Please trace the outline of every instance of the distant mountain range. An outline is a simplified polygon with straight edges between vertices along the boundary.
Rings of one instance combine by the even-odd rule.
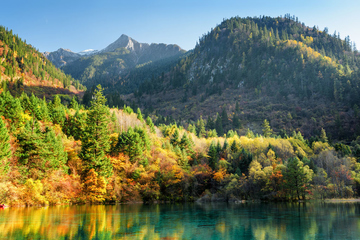
[[[100,83],[103,87],[114,88],[115,85],[122,85],[122,93],[129,93],[135,91],[143,80],[149,79],[155,74],[156,76],[163,71],[167,70],[166,66],[175,61],[186,52],[177,45],[171,44],[154,44],[140,43],[128,36],[123,34],[117,40],[101,50],[86,50],[79,53],[75,53],[69,50],[61,48],[54,52],[44,54],[54,65],[63,69],[65,73],[69,74],[75,78],[80,80],[81,83],[89,87]],[[141,79],[138,78],[129,80],[128,77],[134,73],[138,74],[140,71],[142,75]],[[144,67],[148,69],[149,65],[153,66],[151,71],[142,71]]]

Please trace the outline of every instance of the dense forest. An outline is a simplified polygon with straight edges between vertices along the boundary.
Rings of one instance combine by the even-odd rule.
[[[1,198],[4,203],[15,205],[31,205],[64,203],[150,201],[237,201],[241,199],[286,200],[341,197],[354,197],[360,193],[360,140],[353,141],[351,145],[338,144],[329,145],[325,130],[312,141],[305,140],[300,132],[295,132],[290,136],[278,136],[273,133],[268,121],[264,120],[261,135],[255,135],[249,130],[246,136],[238,136],[236,132],[230,130],[225,137],[208,137],[202,120],[186,129],[174,124],[155,127],[150,117],[144,117],[138,108],[135,114],[128,105],[122,110],[107,108],[102,88],[98,86],[95,91],[89,108],[85,109],[73,98],[69,105],[63,105],[58,95],[51,101],[42,100],[32,95],[23,94],[19,97],[13,97],[10,92],[3,89],[0,95],[0,129],[1,163],[0,176]]]
[[[326,28],[321,31],[315,26],[310,28],[295,17],[287,15],[283,17],[272,18],[263,16],[251,18],[236,17],[225,20],[209,32],[201,37],[193,52],[181,60],[168,72],[141,84],[138,90],[129,99],[136,102],[145,109],[149,109],[158,115],[169,116],[182,121],[185,125],[189,120],[196,121],[201,117],[216,119],[225,111],[231,121],[221,127],[225,130],[238,129],[243,135],[248,127],[257,133],[261,132],[260,124],[266,118],[271,122],[276,132],[286,131],[288,135],[294,130],[302,132],[307,138],[313,135],[319,135],[322,127],[328,132],[330,139],[352,141],[360,134],[359,117],[360,90],[359,65],[359,54],[348,36],[343,40],[337,32],[330,34]]]

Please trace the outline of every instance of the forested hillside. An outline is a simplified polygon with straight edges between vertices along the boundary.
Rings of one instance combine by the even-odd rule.
[[[90,202],[94,203],[140,201],[237,201],[247,199],[279,200],[284,201],[300,199],[347,197],[357,196],[360,192],[360,143],[359,138],[349,146],[342,144],[329,145],[325,130],[314,141],[305,141],[300,132],[294,132],[292,136],[275,136],[268,122],[264,121],[262,128],[262,135],[255,135],[250,131],[244,136],[239,136],[233,131],[229,131],[225,137],[210,137],[211,132],[206,132],[203,120],[189,126],[189,131],[173,124],[155,127],[150,117],[144,117],[139,108],[136,113],[126,105],[123,110],[107,108],[102,88],[97,86],[88,109],[78,104],[74,96],[69,105],[63,105],[57,95],[52,101],[41,100],[32,95],[23,94],[19,97],[13,97],[9,91],[1,88],[0,99],[0,194],[1,204],[20,205],[37,205]]]
[[[144,82],[130,99],[135,100],[145,109],[151,108],[158,114],[172,117],[185,122],[190,119],[196,121],[201,115],[209,121],[212,128],[211,121],[226,115],[228,119],[220,119],[223,123],[221,127],[225,130],[236,129],[243,133],[249,128],[260,133],[260,124],[265,119],[269,119],[276,132],[285,131],[289,134],[292,130],[299,130],[307,137],[320,133],[321,128],[325,128],[331,139],[354,139],[360,134],[359,117],[360,88],[359,67],[359,54],[348,36],[342,41],[339,33],[329,34],[326,28],[322,31],[315,27],[309,27],[287,14],[284,18],[279,17],[241,18],[237,17],[226,20],[201,37],[193,52],[183,59],[168,72],[150,81]],[[219,126],[215,129],[223,135]]]
[[[39,97],[53,98],[54,94],[74,95],[85,89],[78,81],[67,75],[57,68],[32,46],[24,41],[19,37],[4,27],[0,25],[0,84],[9,88],[12,94],[19,95],[23,92],[29,94],[33,93]]]

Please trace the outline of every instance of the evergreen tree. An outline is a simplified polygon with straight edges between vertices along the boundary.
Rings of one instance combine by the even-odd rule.
[[[230,147],[231,152],[234,153],[238,151],[238,147],[235,140],[234,139]]]
[[[325,143],[328,142],[328,137],[327,139],[326,133],[324,128],[321,129],[320,140]]]
[[[137,117],[140,121],[144,121],[143,120],[142,114],[140,108],[137,108]]]
[[[226,137],[225,139],[222,150],[225,151],[226,151],[229,145]]]
[[[215,129],[215,123],[212,117],[210,115],[207,120],[206,128],[209,129]]]
[[[43,114],[42,114],[40,102],[38,98],[32,93],[32,94],[30,98],[30,109],[33,117],[34,117],[39,120],[42,120],[43,118]]]
[[[209,166],[213,169],[211,170],[215,170],[217,165],[218,159],[218,152],[214,143],[215,142],[212,142],[209,148],[208,155]]]
[[[264,137],[270,137],[273,131],[272,130],[270,127],[269,122],[265,119],[262,125],[262,129]]]
[[[198,137],[201,138],[205,136],[205,134],[206,134],[204,121],[203,120],[201,115],[200,118],[197,122],[196,127],[196,132],[198,133]]]
[[[11,155],[10,144],[9,142],[10,140],[9,134],[4,122],[0,115],[0,175],[4,174],[7,172],[9,164],[8,159]]]
[[[210,138],[214,137],[218,137],[217,133],[215,129],[211,129],[213,130],[209,130],[207,133],[207,137]]]
[[[93,168],[97,172],[102,176],[110,176],[112,170],[112,166],[109,159],[106,155],[109,150],[110,146],[110,140],[108,128],[109,117],[110,113],[108,108],[105,104],[107,99],[103,95],[103,90],[99,84],[95,90],[93,99],[92,99],[86,123],[86,127],[82,139],[82,144],[80,156],[83,160],[85,173],[86,172]]]
[[[40,101],[40,110],[42,115],[42,119],[45,121],[49,121],[50,120],[49,111],[45,96],[44,97],[42,101]]]
[[[45,130],[44,137],[44,145],[45,147],[42,152],[42,157],[46,158],[47,166],[52,169],[57,169],[62,168],[67,171],[67,167],[65,165],[67,161],[67,154],[64,147],[60,136],[56,136],[55,132],[51,129],[47,127]]]
[[[189,132],[195,134],[193,135],[197,135],[196,128],[196,126],[191,124],[188,125],[188,130]]]
[[[21,105],[21,103],[19,99],[14,99],[11,94],[7,91],[6,92],[2,92],[0,95],[0,115],[2,115],[6,118],[11,120],[12,122],[11,127],[14,131],[18,130],[18,128],[22,127],[24,123],[22,122],[24,121],[23,116],[23,109]]]
[[[154,125],[151,118],[148,116],[146,119],[146,123],[150,128],[151,133],[156,133]]]
[[[42,155],[45,146],[38,122],[34,118],[32,122],[28,121],[25,126],[19,134],[17,134],[18,146],[16,153],[20,165],[25,167],[21,170],[22,174],[34,178],[42,178],[44,175],[46,170],[45,167],[45,160]]]
[[[149,145],[149,140],[144,130],[139,129],[141,128],[136,128],[134,129],[130,127],[125,133],[125,131],[120,134],[118,140],[117,146],[116,147],[116,151],[125,153],[125,154],[129,156],[131,162],[134,162],[141,157],[146,149],[148,149]]]
[[[64,107],[61,103],[61,100],[59,96],[57,94],[50,105],[50,115],[54,124],[58,124],[62,127],[65,120],[65,111]]]
[[[177,128],[176,128],[173,134],[170,139],[170,143],[174,146],[177,146],[179,143],[179,132]]]
[[[222,122],[222,117],[221,119],[220,115],[217,115],[216,122],[215,120],[216,131],[220,137],[221,136],[225,133],[224,132]]]
[[[71,100],[69,105],[69,109],[70,108],[77,110],[79,107],[78,100],[77,102],[77,97],[74,95]]]
[[[22,166],[21,171],[23,175],[34,178],[41,178],[45,177],[48,171],[51,170],[60,169],[67,170],[65,164],[67,160],[67,156],[60,136],[56,136],[54,131],[48,127],[42,132],[39,123],[35,118],[31,121],[27,122],[21,132],[17,134],[18,146],[16,153],[19,162]]]
[[[308,184],[311,179],[311,174],[312,170],[309,170],[308,166],[303,167],[303,162],[301,162],[297,157],[289,159],[286,171],[284,174],[284,178],[286,181],[286,186],[290,193],[292,199],[295,199],[295,195],[299,200],[301,196],[305,197],[305,190]]]

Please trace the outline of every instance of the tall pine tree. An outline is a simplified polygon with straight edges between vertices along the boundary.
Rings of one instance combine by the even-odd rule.
[[[110,140],[108,128],[109,117],[110,113],[108,108],[105,104],[107,99],[103,95],[103,90],[99,84],[95,91],[88,114],[87,123],[82,139],[82,146],[80,156],[83,160],[85,174],[92,169],[93,169],[102,176],[107,176],[111,175],[112,170],[112,166],[106,154],[109,150],[110,146]]]
[[[0,118],[0,176],[4,173],[6,173],[8,166],[9,165],[7,160],[11,155],[11,153],[9,141],[10,140],[9,136],[8,131],[1,117]]]

